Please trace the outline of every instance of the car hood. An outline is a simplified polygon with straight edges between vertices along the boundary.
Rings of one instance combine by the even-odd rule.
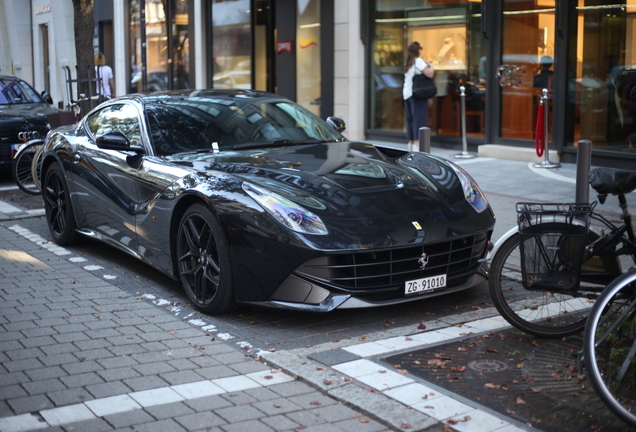
[[[7,132],[10,130],[17,133],[21,131],[36,130],[41,132],[45,132],[50,128],[47,119],[47,115],[58,112],[57,109],[45,103],[26,103],[20,104],[0,105],[0,128]]]
[[[266,188],[295,202],[323,217],[344,218],[377,218],[426,212],[431,213],[448,210],[463,214],[467,211],[452,208],[467,205],[460,180],[448,161],[428,154],[413,153],[356,142],[298,145],[272,148],[211,153],[175,155],[172,159],[178,164],[192,167],[200,174],[216,172],[223,172]]]

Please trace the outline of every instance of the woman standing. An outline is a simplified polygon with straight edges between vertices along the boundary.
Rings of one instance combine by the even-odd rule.
[[[105,64],[105,57],[103,53],[97,52],[94,56],[95,69],[97,80],[96,92],[100,97],[99,104],[105,100],[115,97],[115,84],[113,72],[110,66]]]
[[[419,141],[419,128],[427,125],[428,117],[428,99],[423,99],[417,98],[412,96],[413,84],[413,78],[415,74],[422,73],[428,77],[433,79],[434,71],[431,61],[426,61],[419,57],[422,48],[418,42],[412,42],[408,47],[405,68],[405,73],[403,89],[403,95],[407,127],[407,137],[410,146],[416,146]]]

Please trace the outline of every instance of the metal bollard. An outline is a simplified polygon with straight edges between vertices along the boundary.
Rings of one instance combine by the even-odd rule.
[[[592,143],[588,140],[580,140],[578,143],[577,157],[576,172],[576,180],[575,203],[589,203],[589,191],[588,176],[591,165],[591,149]]]
[[[466,123],[465,102],[465,89],[464,85],[459,87],[460,93],[461,120],[462,142],[462,152],[454,155],[455,158],[462,158],[464,159],[477,157],[477,155],[468,152],[467,149]]]
[[[431,147],[430,136],[431,138],[430,128],[425,126],[419,129],[419,151],[421,152],[430,153]]]

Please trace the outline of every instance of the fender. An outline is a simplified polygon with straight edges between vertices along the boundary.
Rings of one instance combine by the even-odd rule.
[[[494,257],[498,250],[504,242],[514,235],[519,232],[518,226],[513,226],[515,227],[511,228],[498,239],[491,250],[488,253],[486,257],[486,261],[490,261]],[[552,220],[548,219],[544,219],[542,223],[551,223],[560,222],[565,223],[565,220],[561,218],[555,216]],[[595,227],[590,226],[588,230],[592,231],[600,237],[602,236],[602,231]],[[583,226],[585,224],[581,221],[574,219],[572,223]]]

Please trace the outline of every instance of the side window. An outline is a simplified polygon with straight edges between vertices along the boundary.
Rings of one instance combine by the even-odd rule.
[[[108,106],[90,115],[87,120],[87,126],[94,137],[98,137],[106,133],[114,131],[120,131],[128,138],[132,147],[142,147],[141,131],[138,113],[134,106],[127,104],[117,104]]]

